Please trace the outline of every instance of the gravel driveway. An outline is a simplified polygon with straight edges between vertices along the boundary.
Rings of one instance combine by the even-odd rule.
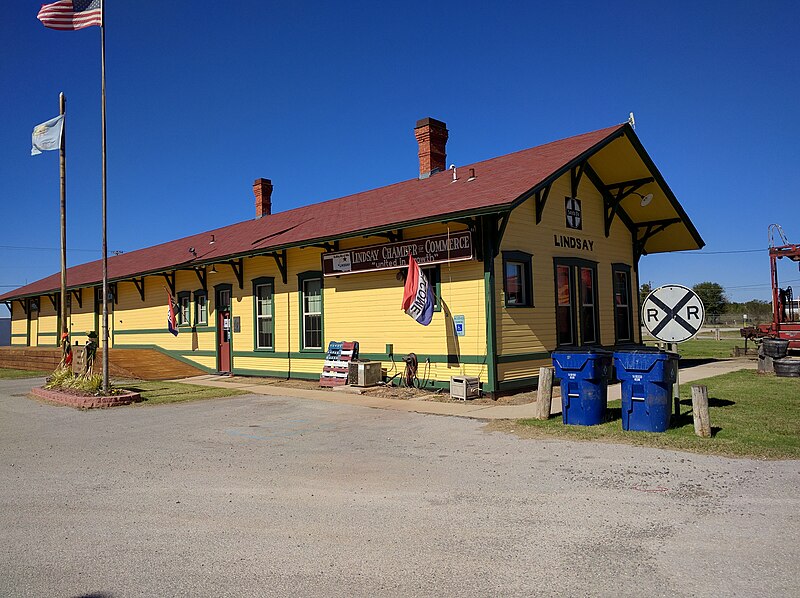
[[[37,402],[24,397],[33,381],[0,381],[0,596],[539,596],[798,596],[800,462],[737,460],[607,444],[530,440],[485,431],[482,421],[388,411],[282,397],[250,396],[163,406],[139,406],[84,412]]]

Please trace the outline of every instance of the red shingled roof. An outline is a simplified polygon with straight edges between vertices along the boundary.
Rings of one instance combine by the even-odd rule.
[[[617,134],[625,125],[611,127],[460,167],[458,181],[453,182],[450,172],[440,173],[425,179],[415,179],[348,196],[262,217],[108,258],[108,279],[112,281],[144,274],[218,261],[236,256],[350,236],[363,232],[396,229],[416,222],[454,215],[498,211],[509,207],[513,202],[578,157]],[[68,268],[67,287],[74,288],[99,284],[102,279],[101,260]],[[58,291],[60,284],[58,273],[0,296],[3,300]],[[469,168],[475,168],[476,179],[468,181]],[[196,259],[187,250],[192,246],[199,250]],[[210,234],[215,234],[215,245],[209,245]]]

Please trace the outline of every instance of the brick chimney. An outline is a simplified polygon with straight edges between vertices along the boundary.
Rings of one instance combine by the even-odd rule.
[[[259,178],[254,181],[253,185],[253,189],[255,197],[256,215],[257,220],[263,216],[271,214],[271,197],[273,186],[270,179]]]
[[[448,139],[448,131],[445,123],[432,118],[425,118],[417,121],[415,129],[415,135],[419,145],[419,178],[423,179],[446,169],[446,143]]]

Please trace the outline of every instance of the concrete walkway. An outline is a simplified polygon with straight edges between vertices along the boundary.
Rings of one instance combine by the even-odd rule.
[[[255,394],[274,396],[283,396],[396,411],[453,416],[488,420],[495,419],[516,419],[531,418],[535,416],[535,402],[519,405],[503,405],[477,404],[469,402],[448,403],[432,401],[408,400],[378,397],[345,392],[293,388],[284,386],[259,384],[244,382],[214,375],[205,375],[174,381],[202,386],[233,388]],[[680,370],[680,383],[685,384],[727,373],[745,369],[756,369],[756,362],[746,360],[727,360],[713,362]],[[612,384],[608,390],[608,401],[621,400],[621,384]],[[553,402],[551,414],[561,414],[561,402],[556,398]]]

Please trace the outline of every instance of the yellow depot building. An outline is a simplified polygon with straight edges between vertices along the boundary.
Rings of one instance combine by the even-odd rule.
[[[419,378],[425,386],[447,386],[452,375],[478,376],[486,394],[534,385],[539,366],[550,363],[550,352],[564,346],[615,346],[640,342],[637,263],[644,254],[702,248],[702,239],[628,123],[615,126],[472,164],[446,168],[447,127],[444,123],[427,117],[417,122],[415,133],[419,146],[419,177],[400,183],[283,212],[271,213],[272,183],[267,179],[255,180],[256,215],[255,219],[109,258],[109,346],[113,349],[153,349],[209,372],[319,379],[329,341],[358,341],[362,358],[381,361],[390,375],[403,368],[402,357],[413,352],[419,361]],[[58,346],[60,276],[56,274],[0,296],[12,313],[12,347]],[[84,341],[89,330],[101,335],[101,261],[71,267],[67,272],[68,324],[72,339]],[[429,326],[422,326],[400,310],[409,254],[413,254],[435,289],[435,313]],[[179,335],[173,336],[167,328],[167,288],[176,304]]]

